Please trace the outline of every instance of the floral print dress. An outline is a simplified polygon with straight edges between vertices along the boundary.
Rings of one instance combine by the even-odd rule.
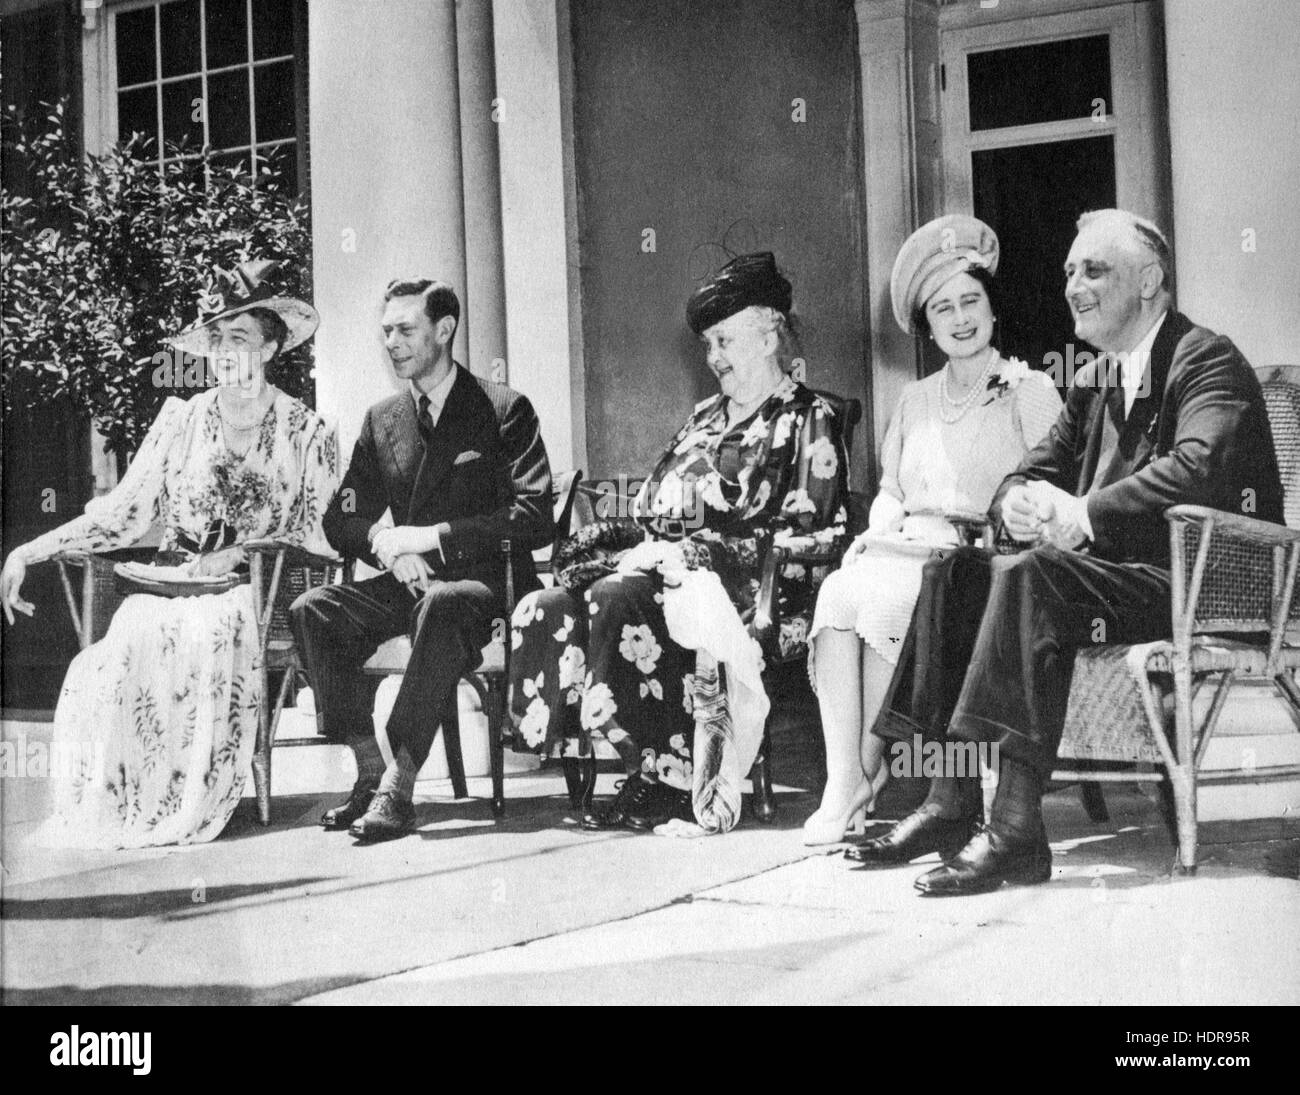
[[[512,621],[511,700],[516,746],[561,755],[587,755],[592,733],[605,736],[629,764],[681,790],[692,789],[696,654],[672,641],[664,619],[662,581],[658,573],[607,573],[583,590],[558,587],[532,592],[520,601]],[[636,526],[624,532],[621,548],[642,537],[680,542],[689,567],[714,570],[744,621],[753,617],[762,559],[776,536],[804,535],[826,549],[838,547],[845,534],[848,470],[840,423],[830,404],[788,376],[750,418],[728,427],[725,397],[719,395],[698,405],[642,486],[631,509]],[[806,631],[818,575],[792,570],[783,586],[782,618],[798,622],[783,630],[783,642],[796,642]],[[609,526],[589,526],[557,551],[556,570],[564,576],[566,560],[609,538]]]
[[[78,654],[70,665],[56,709],[52,757],[68,757],[67,770],[54,774],[55,815],[35,839],[45,845],[119,848],[209,841],[222,831],[241,796],[255,743],[262,684],[255,663],[258,645],[249,586],[245,583],[223,594],[174,598],[137,594],[124,599],[103,638]],[[30,565],[67,550],[106,551],[139,542],[156,522],[164,525],[160,550],[192,553],[201,545],[271,536],[328,555],[320,520],[338,485],[337,446],[333,430],[306,406],[277,390],[247,454],[237,458],[225,445],[215,390],[184,400],[169,397],[117,488],[87,505],[83,515],[18,549]]]

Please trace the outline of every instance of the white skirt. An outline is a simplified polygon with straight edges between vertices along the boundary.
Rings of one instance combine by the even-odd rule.
[[[183,598],[131,595],[121,604],[104,638],[77,655],[70,666],[57,707],[50,768],[55,804],[55,814],[32,838],[44,847],[125,848],[210,841],[222,831],[239,801],[254,751],[261,692],[260,674],[256,672],[257,636],[248,584],[222,594]]]

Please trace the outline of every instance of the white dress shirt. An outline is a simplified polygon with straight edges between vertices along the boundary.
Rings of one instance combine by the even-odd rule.
[[[420,399],[422,395],[427,394],[429,401],[428,413],[432,426],[436,427],[443,408],[456,378],[457,371],[454,365],[446,377],[427,393],[423,393],[412,380],[408,383],[418,416]]]

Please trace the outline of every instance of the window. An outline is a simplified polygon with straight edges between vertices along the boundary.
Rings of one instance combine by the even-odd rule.
[[[1167,181],[1158,26],[1152,4],[1109,4],[1026,17],[1027,5],[1000,16],[1001,7],[983,9],[970,5],[945,10],[941,29],[945,208],[970,212],[992,225],[1002,246],[998,277],[1003,292],[998,327],[1000,348],[1040,369],[1068,355],[1075,337],[1064,295],[1063,262],[1074,236],[1077,216],[1090,209],[1118,206],[1147,215],[1167,226]]]
[[[112,11],[112,88],[119,140],[138,132],[151,141],[150,152],[160,163],[194,157],[207,145],[216,153],[212,161],[261,175],[272,163],[291,194],[306,191],[305,149],[306,104],[305,15],[299,0],[156,0],[143,6],[124,5]]]

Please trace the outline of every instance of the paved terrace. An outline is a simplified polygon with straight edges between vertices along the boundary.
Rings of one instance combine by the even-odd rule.
[[[333,747],[277,750],[275,824],[263,831],[247,798],[222,838],[208,845],[116,853],[40,853],[23,842],[45,808],[42,780],[4,779],[3,983],[5,1003],[927,1003],[1245,1004],[1300,1003],[1300,824],[1288,820],[1203,824],[1202,864],[1196,878],[1171,878],[1172,847],[1152,797],[1138,788],[1107,790],[1112,822],[1091,825],[1072,788],[1047,796],[1046,813],[1056,861],[1052,883],[959,900],[922,899],[910,887],[924,864],[864,874],[835,854],[801,846],[799,825],[816,804],[820,759],[811,700],[802,694],[779,711],[776,736],[781,813],[774,828],[747,822],[727,837],[684,841],[623,833],[583,834],[569,817],[561,772],[547,768],[508,777],[509,815],[500,825],[490,821],[486,780],[470,780],[474,801],[452,801],[447,784],[427,781],[418,787],[418,835],[370,848],[316,827],[317,816],[352,780],[346,753]],[[880,812],[896,817],[918,789],[902,780],[885,795]],[[5,736],[49,734],[48,724],[5,728]],[[613,773],[601,775],[601,793],[612,790]]]

